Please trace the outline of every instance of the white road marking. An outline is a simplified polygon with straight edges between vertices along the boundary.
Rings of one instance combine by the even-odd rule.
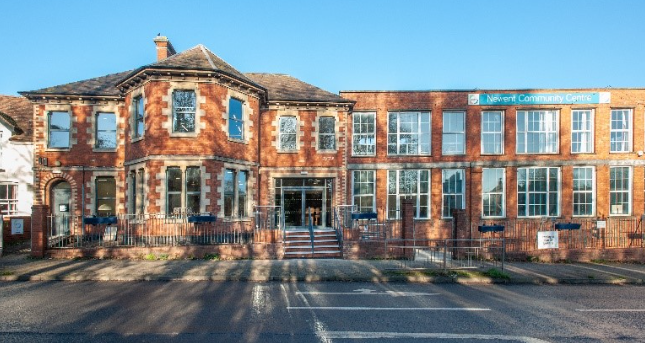
[[[576,309],[576,311],[581,312],[645,312],[645,309]]]
[[[295,294],[304,295],[385,295],[393,297],[400,297],[423,296],[430,296],[439,295],[439,293],[432,293],[410,292],[399,292],[393,291],[377,292],[373,291],[369,292],[358,292],[358,290],[353,292],[298,292]]]
[[[412,339],[459,339],[463,340],[466,339],[506,341],[518,341],[528,343],[548,343],[548,341],[530,337],[522,336],[493,335],[473,334],[460,334],[438,333],[408,333],[386,332],[368,332],[346,331],[329,331],[317,333],[329,339]]]
[[[328,310],[351,311],[491,311],[491,308],[413,308],[401,308],[379,307],[287,307],[287,310]]]

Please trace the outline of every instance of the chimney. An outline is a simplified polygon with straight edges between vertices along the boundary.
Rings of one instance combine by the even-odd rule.
[[[177,53],[167,37],[159,35],[152,40],[156,43],[157,57],[157,61],[160,61]]]

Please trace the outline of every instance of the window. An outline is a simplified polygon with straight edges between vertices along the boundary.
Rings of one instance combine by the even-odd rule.
[[[100,217],[111,216],[116,215],[116,182],[114,177],[98,177],[95,179],[96,187],[96,215]]]
[[[353,130],[353,135],[352,133],[353,140],[352,151],[354,156],[368,156],[375,155],[376,143],[375,118],[375,112],[367,112],[363,113],[359,112],[355,112],[352,114]]]
[[[132,118],[133,130],[133,138],[139,138],[143,136],[145,128],[144,123],[144,102],[142,96],[138,96],[133,99],[133,114]]]
[[[448,218],[452,217],[452,209],[465,209],[465,192],[464,169],[444,169],[442,172],[442,218]]]
[[[172,214],[177,212],[181,212],[182,204],[181,205],[182,191],[182,173],[180,167],[168,167],[166,170],[166,188],[167,192],[166,211],[167,214]]]
[[[168,167],[166,170],[167,194],[166,213],[171,214],[179,212],[194,213],[200,213],[201,197],[201,171],[200,167],[186,167],[185,172],[185,184],[183,181],[182,171],[180,167]]]
[[[70,117],[68,112],[49,112],[49,137],[48,148],[70,148]]]
[[[632,112],[628,109],[621,109],[619,110],[612,110],[611,113],[610,147],[610,152],[630,152],[632,148],[631,140],[632,138]]]
[[[137,186],[138,188],[137,182],[136,171],[131,171],[130,174],[130,180],[129,185],[130,183],[129,194],[129,204],[128,213],[131,214],[136,214],[137,212]]]
[[[388,154],[393,155],[430,155],[431,141],[430,137],[431,131],[430,116],[430,112],[390,112],[388,115]]]
[[[482,172],[482,217],[505,217],[505,169],[501,168],[484,168]]]
[[[137,181],[138,179],[136,199],[137,203],[137,214],[141,214],[145,213],[145,202],[144,185],[145,187],[144,178],[144,169],[142,168],[138,170],[138,176]]]
[[[297,127],[297,122],[296,117],[290,116],[285,117],[281,117],[279,121],[279,150],[284,151],[297,151],[297,137],[296,133]]]
[[[116,117],[115,113],[97,113],[96,118],[96,149],[115,149],[117,146],[116,121]]]
[[[572,124],[571,153],[593,153],[593,120],[594,114],[592,110],[572,110]]]
[[[17,213],[17,206],[18,202],[17,195],[17,184],[8,184],[0,184],[0,214],[5,215],[12,215]]]
[[[443,127],[442,150],[443,155],[459,155],[465,153],[465,112],[443,112]]]
[[[229,106],[228,127],[229,138],[233,139],[244,140],[244,122],[242,106],[242,101],[234,98],[230,98],[229,102]]]
[[[595,192],[594,167],[573,167],[573,216],[590,216],[594,214],[595,210]]]
[[[318,136],[318,150],[336,150],[335,118],[330,116],[319,117],[318,127],[319,131]]]
[[[177,90],[173,92],[173,132],[186,133],[195,131],[196,96],[194,91],[190,90]]]
[[[558,153],[558,111],[538,110],[530,111],[517,111],[517,153]]]
[[[201,182],[201,175],[199,167],[186,167],[186,183],[185,187],[186,191],[186,209],[188,213],[200,213]]]
[[[523,217],[558,216],[559,212],[560,182],[559,177],[560,173],[559,168],[548,168],[518,168],[517,172],[518,192],[517,205],[518,203],[518,216]]]
[[[481,153],[489,155],[500,155],[504,153],[503,146],[503,127],[504,129],[503,120],[503,112],[499,111],[482,111],[481,134]]]
[[[416,218],[429,218],[430,184],[430,170],[399,170],[397,171],[388,171],[388,218],[399,218],[400,204],[401,198],[410,197],[414,199],[414,209]]]
[[[236,217],[241,218],[247,216],[247,171],[238,171],[226,168],[224,176],[224,217]]]
[[[368,171],[358,170],[353,172],[353,204],[359,212],[376,212],[375,193],[375,171]]]
[[[629,215],[631,212],[631,167],[610,167],[610,215]]]

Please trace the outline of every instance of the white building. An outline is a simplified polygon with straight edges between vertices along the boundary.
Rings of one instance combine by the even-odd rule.
[[[32,133],[33,108],[30,102],[22,97],[0,95],[0,210],[4,215],[15,216],[30,216],[33,202],[33,163],[34,149]]]

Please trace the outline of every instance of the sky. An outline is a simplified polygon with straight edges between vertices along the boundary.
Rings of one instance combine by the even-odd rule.
[[[511,89],[625,87],[645,88],[645,1],[637,0],[489,0],[425,0],[369,0],[268,1],[234,0],[221,1],[111,0],[72,1],[0,0],[0,94],[16,95],[18,91],[34,90],[133,69],[156,61],[156,52],[153,38],[159,34],[168,37],[178,53],[201,43],[241,72],[266,72],[287,74],[334,93],[343,90]]]

